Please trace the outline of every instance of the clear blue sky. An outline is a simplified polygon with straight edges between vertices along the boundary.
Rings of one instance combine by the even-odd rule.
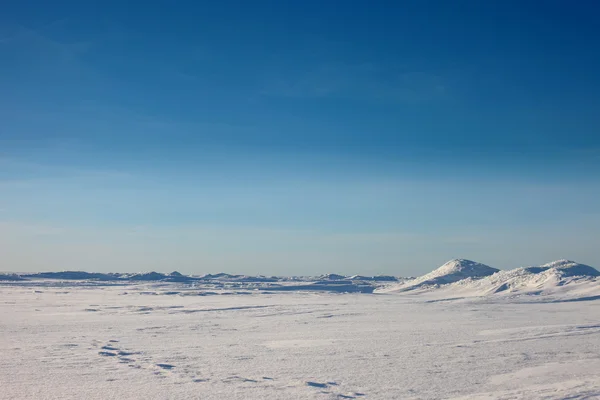
[[[256,274],[310,274],[323,272],[410,275],[425,273],[451,258],[470,258],[502,269],[568,258],[600,267],[600,57],[600,6],[597,2],[541,1],[148,1],[141,4],[118,1],[21,1],[4,4],[0,19],[0,270],[19,271],[73,269],[101,271],[174,270],[190,273],[223,271]]]

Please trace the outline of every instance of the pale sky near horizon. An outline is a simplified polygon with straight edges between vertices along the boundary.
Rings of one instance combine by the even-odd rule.
[[[117,1],[87,2],[12,1],[0,18],[0,271],[82,270],[102,272],[153,270],[196,274],[214,272],[290,275],[326,273],[420,275],[453,258],[469,258],[502,269],[538,264],[565,258],[600,268],[600,88],[600,29],[595,19],[600,7],[592,2],[534,1],[281,2],[277,1],[168,2],[151,0],[135,11]]]

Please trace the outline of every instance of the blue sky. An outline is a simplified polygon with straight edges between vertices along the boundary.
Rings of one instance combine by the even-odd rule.
[[[600,69],[598,6],[594,2],[540,1],[408,1],[404,2],[280,1],[164,2],[151,0],[138,7],[120,2],[22,1],[5,5],[0,20],[0,228],[2,269],[16,271],[71,269],[102,271],[173,270],[190,273],[222,271],[257,274],[310,274],[324,272],[409,275],[425,273],[451,258],[470,258],[502,269],[568,258],[600,267],[596,243],[600,238]]]

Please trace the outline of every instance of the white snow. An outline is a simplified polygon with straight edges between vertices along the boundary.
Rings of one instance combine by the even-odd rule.
[[[464,260],[453,260],[432,273],[407,283],[357,282],[351,277],[329,281],[272,278],[266,280],[227,275],[182,282],[168,281],[179,274],[171,274],[159,281],[130,281],[115,273],[110,280],[79,280],[28,278],[22,281],[5,281],[0,284],[0,399],[456,399],[600,399],[600,279],[595,269],[565,260],[545,265],[490,273],[491,267]],[[342,288],[371,284],[376,293],[343,293]],[[63,277],[77,278],[76,274],[62,273]]]
[[[459,281],[468,278],[478,278],[491,275],[499,271],[499,270],[480,263],[469,260],[461,259],[454,259],[444,264],[437,269],[427,274],[417,278],[404,282],[400,285],[393,286],[387,291],[400,291],[413,290],[417,288],[443,285]]]
[[[503,294],[508,295],[520,294],[537,295],[564,294],[572,293],[574,301],[581,297],[582,291],[591,294],[595,293],[600,294],[600,283],[598,271],[591,267],[566,260],[561,260],[537,267],[519,268],[507,271],[502,271],[479,280],[468,279],[458,282],[449,290],[460,291],[470,290],[476,295]]]

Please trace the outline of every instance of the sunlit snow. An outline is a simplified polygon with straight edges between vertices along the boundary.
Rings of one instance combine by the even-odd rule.
[[[328,275],[313,277],[253,277],[224,274],[189,277],[178,273],[102,274],[72,272],[20,275],[5,273],[0,276],[0,399],[520,399],[600,399],[600,273],[591,267],[563,260],[541,266],[502,271],[468,260],[453,260],[431,273],[415,279]]]

